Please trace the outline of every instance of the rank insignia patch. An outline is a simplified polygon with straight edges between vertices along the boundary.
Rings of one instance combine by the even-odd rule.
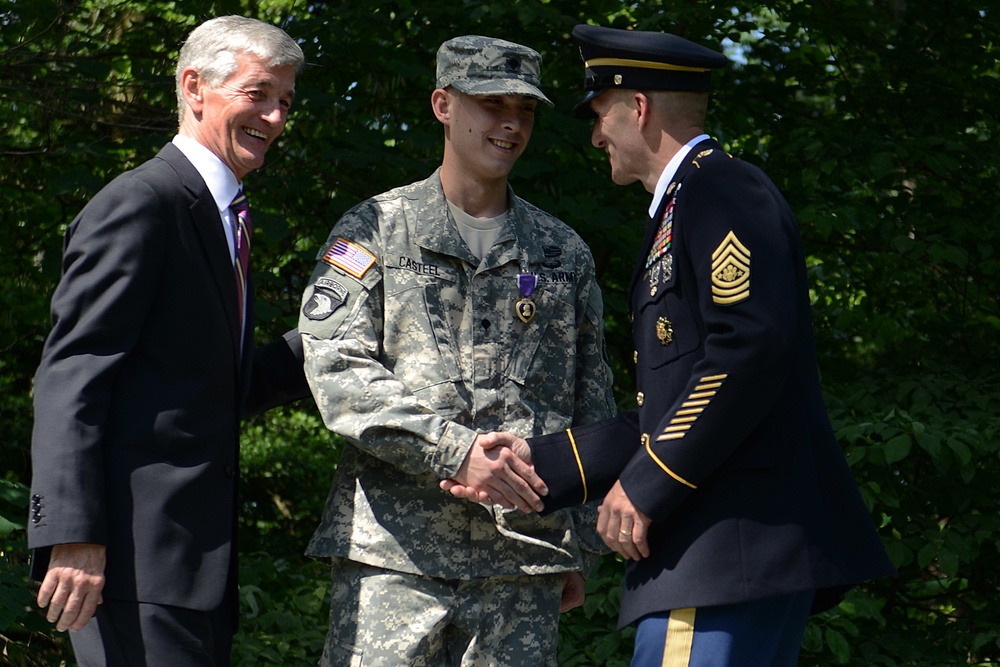
[[[727,305],[737,303],[750,297],[750,269],[751,253],[739,240],[731,230],[712,255],[712,273],[711,277],[713,301],[720,305]]]
[[[323,261],[342,270],[360,280],[375,263],[376,259],[370,252],[358,245],[339,237],[323,256]]]
[[[332,279],[320,277],[313,286],[311,296],[303,307],[303,314],[309,319],[318,321],[326,319],[339,308],[345,304],[348,293],[347,287]]]

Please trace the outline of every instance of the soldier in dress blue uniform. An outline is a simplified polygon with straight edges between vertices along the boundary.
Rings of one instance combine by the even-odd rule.
[[[597,528],[606,544],[629,560],[620,612],[620,626],[638,625],[633,665],[795,665],[808,615],[835,606],[845,591],[864,581],[894,573],[830,426],[821,394],[811,322],[803,248],[791,210],[777,188],[760,169],[731,156],[703,132],[712,70],[726,66],[726,56],[674,35],[580,25],[574,31],[586,68],[586,95],[573,111],[595,120],[591,143],[607,152],[613,182],[623,186],[639,181],[653,196],[630,291],[638,385],[637,409],[599,423],[528,440],[535,469],[549,488],[545,511],[603,497]],[[452,493],[476,495],[458,486]]]

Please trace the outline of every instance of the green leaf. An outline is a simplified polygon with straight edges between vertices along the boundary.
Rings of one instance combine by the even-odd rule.
[[[912,439],[910,435],[906,434],[901,434],[891,439],[885,443],[884,448],[887,462],[891,464],[905,459],[909,454],[912,447]]]

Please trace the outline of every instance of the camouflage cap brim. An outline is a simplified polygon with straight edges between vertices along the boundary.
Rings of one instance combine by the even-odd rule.
[[[455,81],[451,85],[463,93],[474,96],[499,95],[523,95],[535,98],[553,108],[554,104],[540,89],[524,81],[516,79],[493,79],[476,82],[468,80]]]

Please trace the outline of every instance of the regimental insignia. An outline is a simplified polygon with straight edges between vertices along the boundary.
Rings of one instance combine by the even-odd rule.
[[[364,248],[344,238],[338,238],[322,257],[323,261],[342,270],[360,280],[376,262],[376,257]]]
[[[656,323],[656,336],[662,346],[668,346],[673,340],[673,329],[671,321],[664,317],[659,317]]]
[[[348,294],[347,287],[335,280],[320,277],[312,287],[312,294],[303,307],[303,314],[309,319],[319,321],[324,320],[339,308],[345,304]]]
[[[750,295],[750,273],[751,253],[739,240],[733,231],[730,231],[712,255],[712,272],[711,276],[713,301],[719,305],[730,305],[747,299]]]

